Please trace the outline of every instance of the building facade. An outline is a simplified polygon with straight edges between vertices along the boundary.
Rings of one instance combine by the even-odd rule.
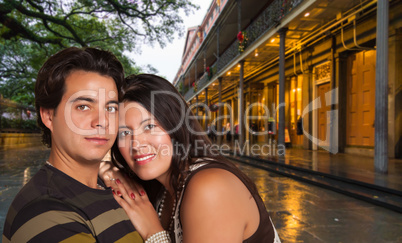
[[[402,2],[397,0],[386,1],[360,0],[215,0],[211,4],[207,14],[200,26],[189,29],[181,66],[173,83],[190,104],[204,103],[204,107],[193,105],[202,125],[207,129],[208,124],[217,126],[217,131],[230,130],[240,143],[266,143],[273,140],[278,144],[286,144],[294,148],[318,150],[322,149],[332,153],[346,153],[370,155],[375,157],[376,168],[382,163],[387,163],[387,158],[402,158]],[[222,142],[221,135],[217,142]],[[385,173],[386,169],[379,167]]]

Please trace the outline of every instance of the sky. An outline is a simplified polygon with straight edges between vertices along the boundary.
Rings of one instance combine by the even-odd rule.
[[[200,6],[199,10],[194,11],[194,13],[187,16],[183,13],[182,15],[183,21],[185,28],[185,34],[180,38],[176,35],[172,42],[167,44],[163,49],[157,44],[152,47],[144,44],[141,48],[141,54],[132,53],[129,55],[135,62],[139,66],[145,66],[150,64],[158,70],[158,75],[162,76],[171,82],[172,82],[180,66],[181,62],[182,55],[185,43],[186,33],[188,28],[200,25],[212,1],[213,0],[192,0],[193,3]]]

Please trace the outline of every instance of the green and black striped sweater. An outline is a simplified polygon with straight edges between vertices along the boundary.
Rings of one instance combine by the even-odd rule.
[[[3,243],[12,242],[106,242],[143,242],[142,238],[135,230],[129,219],[124,211],[114,199],[110,188],[103,190],[92,189],[84,185],[58,170],[48,165],[44,165],[34,176],[21,190],[15,198],[9,209],[4,227],[3,238]]]

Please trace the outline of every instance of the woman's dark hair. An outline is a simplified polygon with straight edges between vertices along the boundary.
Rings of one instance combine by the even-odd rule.
[[[126,88],[122,100],[124,102],[136,102],[142,105],[146,110],[152,114],[161,126],[169,135],[172,141],[173,149],[172,163],[170,169],[170,183],[172,187],[177,192],[179,184],[186,176],[188,172],[188,167],[193,164],[203,162],[207,159],[211,163],[221,163],[238,170],[237,167],[216,151],[211,149],[211,143],[190,109],[186,102],[173,85],[168,81],[158,76],[149,74],[141,74],[139,75],[132,75],[126,78]],[[122,165],[127,172],[131,174],[131,170],[121,154],[118,147],[117,139],[112,148],[111,152],[112,162],[117,166]],[[242,173],[240,173],[251,186],[257,192],[256,188],[249,178]],[[147,187],[145,182],[144,187]],[[148,193],[149,188],[146,188]]]
[[[49,147],[51,147],[51,132],[44,124],[40,115],[40,107],[56,110],[65,92],[65,81],[69,74],[79,70],[97,73],[101,75],[113,78],[116,84],[120,99],[121,97],[121,93],[124,83],[124,72],[123,67],[119,60],[110,52],[93,48],[85,48],[81,49],[76,47],[71,47],[63,50],[50,57],[44,64],[39,71],[35,86],[35,105],[38,116],[37,117],[37,122],[42,131],[42,142]]]

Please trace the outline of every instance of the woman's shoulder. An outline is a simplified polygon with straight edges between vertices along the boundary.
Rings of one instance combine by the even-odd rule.
[[[203,169],[195,172],[187,182],[186,190],[186,194],[201,199],[205,197],[221,200],[222,197],[229,196],[229,194],[234,194],[239,193],[239,190],[245,193],[249,193],[249,191],[242,181],[234,174],[224,166],[216,166],[209,164],[205,165]]]

